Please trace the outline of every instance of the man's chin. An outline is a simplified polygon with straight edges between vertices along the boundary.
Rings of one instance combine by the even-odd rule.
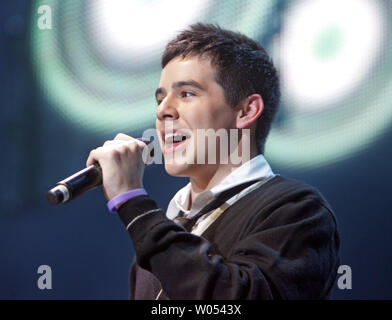
[[[190,171],[192,171],[191,165],[184,163],[178,163],[172,162],[174,163],[165,163],[165,169],[168,174],[172,176],[181,177],[185,177],[190,176]]]

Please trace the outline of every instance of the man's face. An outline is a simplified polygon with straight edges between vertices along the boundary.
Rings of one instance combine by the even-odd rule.
[[[205,165],[197,165],[197,152],[207,154],[208,144],[200,145],[200,139],[196,139],[197,135],[197,129],[230,129],[235,127],[237,112],[225,102],[223,88],[215,81],[214,70],[208,58],[201,58],[197,56],[193,56],[185,58],[178,57],[170,61],[162,71],[159,85],[155,95],[158,103],[156,125],[161,146],[165,159],[165,167],[168,173],[175,176],[185,176],[194,177],[205,174],[218,166],[213,164]],[[175,154],[184,153],[186,161],[176,161]],[[172,160],[174,154],[174,161],[168,161],[169,156]],[[174,137],[168,133],[175,133]]]

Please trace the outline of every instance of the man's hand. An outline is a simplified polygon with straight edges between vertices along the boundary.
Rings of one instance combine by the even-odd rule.
[[[143,188],[143,183],[142,183],[145,165],[142,159],[142,154],[143,150],[146,145],[144,142],[119,132],[113,140],[109,140],[104,143],[103,146],[91,151],[85,165],[89,166],[97,162],[100,164],[102,170],[103,188],[106,199],[109,200],[123,193],[134,189]]]

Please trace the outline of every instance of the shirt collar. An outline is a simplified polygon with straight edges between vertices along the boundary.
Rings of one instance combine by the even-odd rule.
[[[190,210],[185,210],[188,206],[188,202],[190,198],[190,192],[191,184],[189,183],[177,192],[170,202],[166,214],[169,219],[172,219],[176,217],[180,211],[183,211],[186,216],[191,217],[198,213],[202,208],[218,196],[222,192],[232,188],[240,184],[256,180],[266,179],[272,176],[273,174],[272,170],[262,153],[234,170],[227,176],[216,186],[199,194],[195,199]]]

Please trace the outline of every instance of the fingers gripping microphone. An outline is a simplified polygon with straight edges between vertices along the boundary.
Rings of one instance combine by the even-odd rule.
[[[83,169],[67,178],[58,182],[53,188],[49,190],[46,196],[47,201],[52,205],[56,205],[62,203],[68,202],[97,187],[102,185],[102,172],[101,168],[98,163],[97,163]],[[142,138],[137,139],[146,143],[147,145],[150,141]]]

